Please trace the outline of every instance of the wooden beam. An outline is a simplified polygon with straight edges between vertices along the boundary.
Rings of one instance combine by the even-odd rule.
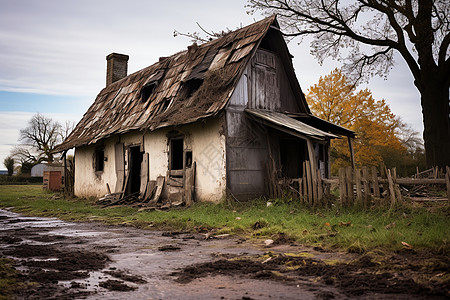
[[[355,168],[355,162],[353,146],[353,142],[351,137],[347,135],[349,148],[351,161],[352,167],[354,170]]]

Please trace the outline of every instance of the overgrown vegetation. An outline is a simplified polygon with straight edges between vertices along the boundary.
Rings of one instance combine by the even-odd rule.
[[[279,239],[320,247],[345,249],[350,252],[362,253],[374,249],[380,249],[392,251],[431,251],[445,254],[449,252],[448,238],[450,234],[449,206],[427,208],[411,206],[404,206],[392,211],[380,208],[373,208],[367,211],[335,207],[312,210],[297,203],[281,200],[275,200],[268,206],[266,201],[262,199],[244,203],[222,203],[217,205],[209,203],[197,203],[193,207],[175,209],[168,211],[138,211],[138,208],[128,207],[119,207],[103,208],[95,204],[94,199],[64,199],[57,194],[45,192],[38,186],[0,186],[0,207],[14,207],[14,211],[36,216],[57,217],[64,220],[77,221],[98,221],[110,224],[128,225],[148,229],[152,228],[164,230],[183,230],[213,234],[238,234],[251,239],[272,239],[276,242]]]
[[[15,292],[19,287],[17,281],[18,272],[12,266],[13,262],[12,260],[0,258],[0,300],[11,299]]]

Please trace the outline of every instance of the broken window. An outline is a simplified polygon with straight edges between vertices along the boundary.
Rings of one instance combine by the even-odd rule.
[[[104,163],[105,159],[104,152],[104,148],[97,148],[94,153],[94,168],[96,172],[103,172],[104,170]]]
[[[184,167],[188,168],[191,168],[192,166],[192,151],[186,151],[185,154],[185,162],[186,166]]]

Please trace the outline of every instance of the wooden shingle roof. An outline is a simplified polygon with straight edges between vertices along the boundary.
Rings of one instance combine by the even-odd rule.
[[[102,139],[115,135],[137,130],[154,130],[160,128],[191,123],[201,119],[217,115],[226,105],[245,67],[261,41],[271,26],[278,26],[275,15],[250,25],[229,33],[218,39],[199,45],[192,45],[186,50],[166,58],[162,58],[156,63],[107,86],[98,95],[95,101],[84,115],[73,131],[62,144],[57,147],[57,152],[84,145],[93,144]]]

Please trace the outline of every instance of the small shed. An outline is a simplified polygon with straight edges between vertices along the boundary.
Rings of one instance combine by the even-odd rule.
[[[46,189],[53,191],[60,191],[62,187],[62,172],[60,171],[44,171],[43,174],[43,188]]]

